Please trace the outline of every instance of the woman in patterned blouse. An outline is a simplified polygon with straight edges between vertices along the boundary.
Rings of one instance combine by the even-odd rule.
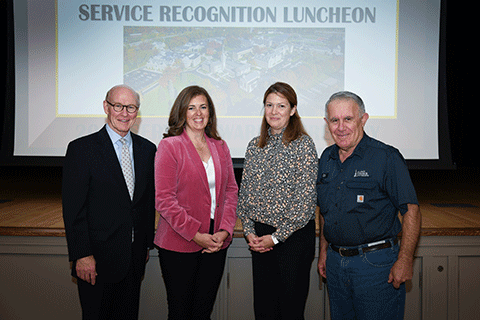
[[[292,87],[285,83],[277,82],[268,88],[264,96],[264,113],[260,136],[251,140],[246,150],[243,174],[236,213],[242,221],[245,236],[252,253],[255,319],[303,319],[305,305],[308,293],[310,269],[314,257],[315,245],[315,219],[316,197],[315,185],[318,167],[318,160],[314,142],[306,132],[297,111],[297,97]]]

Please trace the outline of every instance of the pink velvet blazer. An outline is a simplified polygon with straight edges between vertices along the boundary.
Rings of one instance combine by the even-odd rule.
[[[210,225],[211,198],[205,169],[201,159],[185,131],[181,135],[172,137],[164,138],[159,144],[155,160],[155,206],[160,215],[154,242],[158,246],[164,249],[179,252],[195,252],[203,249],[192,240],[197,232],[208,233]],[[231,243],[234,228],[236,221],[236,209],[238,193],[238,187],[235,180],[231,156],[227,144],[223,141],[210,138],[205,135],[215,168],[216,203],[214,231],[225,230],[230,234],[223,245],[224,249]]]

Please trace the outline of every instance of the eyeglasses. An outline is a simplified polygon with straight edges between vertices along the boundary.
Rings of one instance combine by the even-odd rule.
[[[122,112],[125,107],[128,113],[136,113],[138,110],[140,108],[134,105],[123,105],[119,103],[117,103],[113,104],[106,100],[107,103],[112,106],[115,111],[118,112]]]

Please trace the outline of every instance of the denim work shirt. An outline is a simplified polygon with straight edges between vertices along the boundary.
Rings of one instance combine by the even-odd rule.
[[[418,204],[417,197],[404,159],[398,150],[364,134],[364,135],[352,154],[342,163],[339,158],[339,149],[337,145],[333,145],[324,150],[320,159],[317,182],[317,203],[325,220],[324,235],[328,242],[340,246],[355,246],[394,237],[401,231],[401,224],[398,215],[399,211],[403,216],[408,210],[407,204]]]

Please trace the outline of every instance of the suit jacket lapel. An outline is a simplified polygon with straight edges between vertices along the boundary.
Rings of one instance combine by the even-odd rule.
[[[133,146],[135,174],[135,186],[133,200],[140,199],[141,194],[145,191],[146,183],[145,184],[146,178],[145,164],[149,161],[145,158],[146,154],[142,141],[138,136],[133,133],[131,133],[132,136]]]
[[[204,168],[202,160],[199,155],[193,143],[188,136],[185,130],[181,135],[184,140],[185,146],[186,144],[187,152],[188,156],[191,162],[191,165],[194,166],[206,191],[209,193],[208,179],[207,178],[205,168]]]
[[[222,170],[219,152],[218,153],[217,145],[218,144],[214,143],[214,139],[206,137],[208,146],[213,160],[215,173],[215,181],[216,199],[220,199],[220,194],[222,179]]]

